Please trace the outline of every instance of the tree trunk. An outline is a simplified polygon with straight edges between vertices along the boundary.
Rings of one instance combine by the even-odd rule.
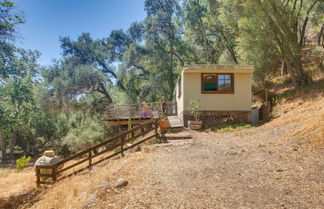
[[[296,88],[298,87],[296,76],[292,66],[288,60],[285,60],[286,66],[287,66],[287,70],[290,75],[292,82],[292,83],[295,89]]]
[[[321,46],[321,44],[324,48],[324,24],[323,24],[318,35],[318,46]]]
[[[13,131],[12,142],[10,148],[10,156],[13,157],[15,149],[15,147],[17,140],[17,132],[15,131]]]
[[[281,60],[281,68],[280,72],[281,76],[287,74],[287,66],[284,60]]]
[[[169,96],[170,102],[173,96],[173,91],[172,91],[174,88],[173,82],[174,78],[174,74],[173,70],[174,64],[173,56],[174,50],[174,45],[173,36],[172,39],[170,46],[171,45],[170,47],[171,51],[170,58],[169,75],[168,83],[171,91],[170,92]]]
[[[309,75],[305,72],[301,63],[301,56],[299,55],[300,56],[295,56],[293,60],[292,61],[285,59],[285,61],[287,68],[288,72],[290,75],[294,88],[297,88],[303,86],[309,85],[313,82],[311,76]]]
[[[237,64],[238,64],[238,60],[234,50],[234,48],[229,41],[226,36],[224,32],[222,31],[224,30],[221,30],[221,34],[223,38],[225,41],[226,48],[227,48],[232,58],[234,63]]]
[[[313,83],[312,78],[311,76],[304,71],[302,64],[301,57],[301,53],[300,53],[294,57],[294,60],[293,65],[295,69],[298,85],[299,86],[304,86],[309,85]]]
[[[2,134],[2,132],[0,132],[0,144],[2,155],[3,160],[6,156],[6,147],[5,140]]]

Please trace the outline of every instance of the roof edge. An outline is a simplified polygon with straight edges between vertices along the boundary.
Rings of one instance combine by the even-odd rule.
[[[254,66],[250,65],[243,65],[225,64],[191,64],[193,65],[188,65],[183,68],[184,71],[190,71],[213,70],[218,71],[229,70],[238,70],[251,71],[251,73],[254,69]]]

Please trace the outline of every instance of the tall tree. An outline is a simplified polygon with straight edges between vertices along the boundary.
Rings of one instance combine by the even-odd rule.
[[[302,56],[302,49],[305,43],[305,35],[310,13],[311,13],[316,6],[323,2],[319,0],[288,0],[284,1],[276,0],[272,1],[258,0],[254,0],[250,1],[245,1],[245,9],[244,11],[245,21],[250,23],[244,25],[246,33],[240,35],[245,36],[251,40],[256,39],[262,39],[264,44],[262,48],[267,50],[269,44],[268,37],[264,38],[261,34],[265,31],[268,31],[268,36],[271,37],[271,42],[273,46],[269,49],[275,50],[275,54],[286,64],[288,72],[290,75],[294,87],[297,87],[309,84],[312,82],[311,76],[304,71],[301,58]],[[254,24],[260,25],[257,33],[254,29],[249,31],[249,27],[255,28]],[[251,44],[249,47],[252,49],[257,49],[256,46]]]
[[[147,33],[146,34],[145,45],[151,53],[152,57],[151,61],[157,69],[155,76],[161,79],[163,89],[165,89],[165,96],[172,101],[172,96],[176,78],[179,73],[179,66],[184,65],[181,50],[181,31],[181,21],[182,15],[180,6],[176,0],[146,0],[144,4],[147,15],[145,21]]]

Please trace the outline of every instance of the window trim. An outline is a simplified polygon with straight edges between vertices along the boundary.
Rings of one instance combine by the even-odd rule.
[[[201,93],[204,94],[234,94],[234,73],[201,73]],[[207,74],[212,74],[216,75],[217,81],[217,88],[218,86],[218,75],[231,75],[231,90],[227,90],[213,91],[204,91],[203,80],[204,82],[204,75]]]
[[[181,83],[182,79],[181,80],[181,75],[180,75],[177,83],[178,85],[178,99],[182,98],[181,97],[182,91],[182,87]]]

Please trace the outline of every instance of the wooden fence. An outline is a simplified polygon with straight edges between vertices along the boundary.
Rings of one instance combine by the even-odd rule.
[[[42,184],[52,184],[58,181],[83,171],[87,169],[91,169],[91,167],[115,156],[119,154],[123,156],[125,151],[134,147],[154,137],[159,137],[158,130],[158,119],[152,119],[141,124],[129,130],[119,134],[100,143],[89,148],[79,152],[56,163],[51,165],[38,165],[35,167],[36,171],[36,176],[37,180],[36,183],[38,188]],[[138,139],[139,137],[143,137],[150,132],[154,132],[152,134],[129,146],[125,147],[125,143]],[[98,159],[98,156],[110,152],[114,150],[119,147],[121,149],[109,155]],[[86,164],[75,170],[70,170],[81,164]],[[43,169],[51,172],[45,172],[51,174],[45,174],[40,170]],[[65,168],[64,164],[68,164]]]

